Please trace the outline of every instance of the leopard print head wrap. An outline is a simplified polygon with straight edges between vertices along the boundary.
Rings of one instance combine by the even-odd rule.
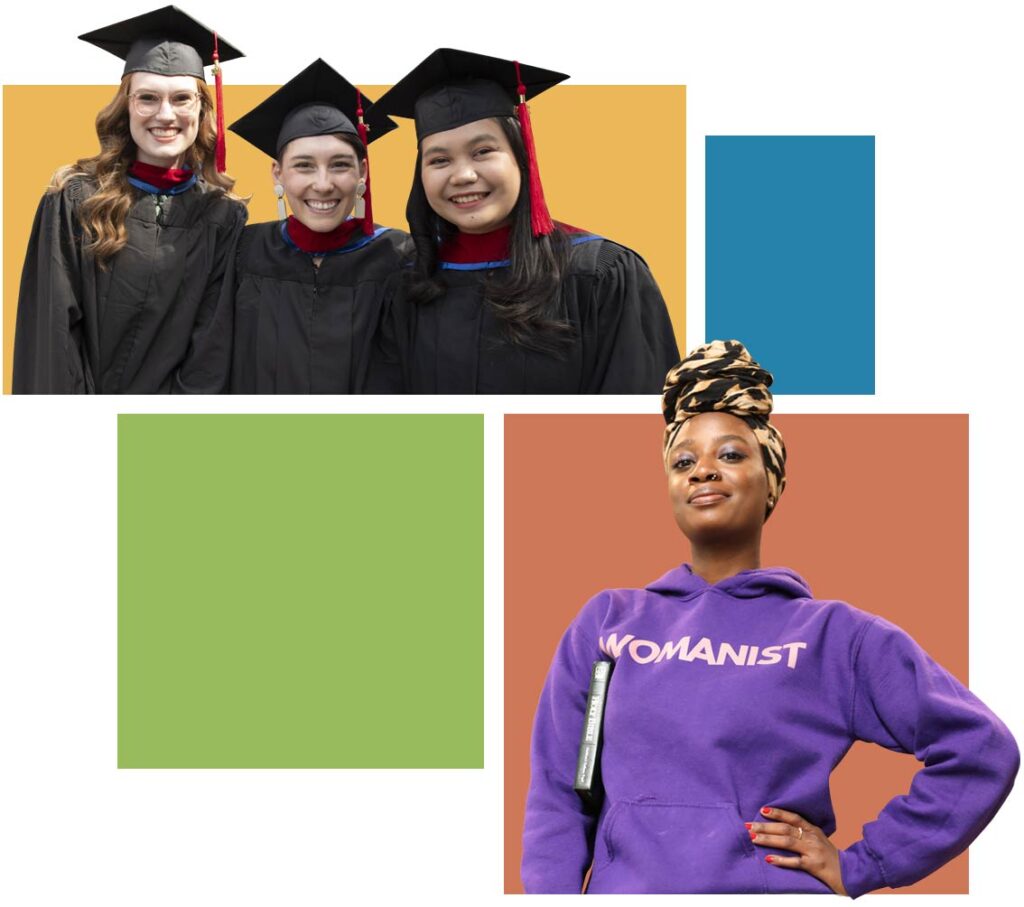
[[[755,362],[741,342],[717,340],[696,349],[669,371],[666,378],[662,401],[663,414],[667,424],[662,451],[667,455],[682,425],[693,416],[705,412],[721,411],[739,417],[750,427],[760,446],[768,480],[768,497],[766,519],[772,512],[785,486],[786,449],[781,435],[768,419],[772,410],[773,400],[769,388],[773,380],[772,375]]]

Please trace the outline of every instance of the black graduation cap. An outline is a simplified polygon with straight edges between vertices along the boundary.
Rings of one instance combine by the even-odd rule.
[[[286,144],[296,138],[341,133],[363,138],[357,125],[361,114],[367,129],[366,142],[371,142],[396,128],[397,124],[386,116],[352,84],[321,59],[318,59],[228,128],[272,158],[277,159]]]
[[[490,56],[442,47],[433,52],[379,99],[376,105],[388,114],[415,119],[418,141],[434,133],[455,128],[480,119],[515,115],[517,102],[530,99],[568,78],[566,74]]]
[[[78,37],[103,49],[126,61],[122,75],[137,72],[149,72],[167,76],[187,75],[205,80],[204,66],[222,62],[242,57],[243,53],[202,24],[174,6],[168,6],[83,34]]]
[[[218,172],[226,172],[226,150],[224,140],[224,121],[222,79],[219,63],[243,57],[243,53],[196,20],[174,6],[167,6],[78,36],[126,61],[122,76],[137,72],[147,72],[165,76],[192,76],[205,82],[204,65],[213,65],[215,78],[217,107],[217,140],[215,152],[215,164]]]
[[[228,128],[278,162],[281,152],[290,141],[303,137],[336,134],[347,134],[359,137],[365,146],[396,128],[397,124],[377,109],[359,90],[324,61],[319,58]],[[374,232],[370,186],[369,159],[365,179],[363,229],[367,235]]]
[[[518,117],[528,160],[532,231],[535,237],[552,233],[554,226],[547,208],[539,173],[531,121],[526,101],[570,77],[566,74],[490,56],[442,47],[431,54],[380,98],[377,104],[385,113],[414,118],[418,140],[483,119],[514,115]]]

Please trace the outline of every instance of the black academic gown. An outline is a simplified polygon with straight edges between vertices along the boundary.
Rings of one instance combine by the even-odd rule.
[[[227,383],[226,354],[220,346],[230,331],[222,322],[231,317],[230,297],[221,294],[246,217],[246,207],[199,182],[179,195],[150,194],[138,189],[127,219],[128,243],[103,268],[83,247],[83,230],[77,214],[79,206],[96,188],[88,178],[74,177],[58,192],[46,194],[38,207],[22,274],[17,315],[13,372],[14,393],[110,393],[221,392]]]
[[[406,391],[413,393],[458,394],[605,394],[661,393],[667,371],[680,360],[674,334],[662,295],[643,259],[627,248],[590,234],[571,234],[571,261],[560,292],[565,316],[576,334],[573,342],[559,355],[536,352],[511,343],[502,336],[501,325],[483,299],[483,280],[502,263],[444,265],[439,272],[448,290],[444,296],[429,304],[406,303],[402,291],[394,301],[392,321],[397,344],[404,348]]]
[[[377,226],[372,237],[357,231],[343,248],[323,254],[319,267],[313,266],[316,255],[299,250],[283,232],[283,221],[251,225],[244,230],[236,264],[235,331],[231,389],[233,393],[286,394],[329,393],[359,393],[364,392],[385,300],[385,287],[411,255],[411,239],[403,231]]]

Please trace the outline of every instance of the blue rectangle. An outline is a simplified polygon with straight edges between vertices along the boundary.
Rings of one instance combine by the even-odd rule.
[[[706,136],[706,339],[740,339],[755,358],[775,375],[774,392],[793,394],[874,394],[874,136]]]

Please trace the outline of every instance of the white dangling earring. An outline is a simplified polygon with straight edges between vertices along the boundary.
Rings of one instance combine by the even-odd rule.
[[[365,204],[364,197],[366,189],[366,185],[365,180],[360,179],[357,184],[356,195],[353,212],[354,218],[365,218]]]
[[[278,216],[279,220],[286,220],[288,216],[284,198],[284,190],[283,185],[275,182],[274,190],[277,200]]]

